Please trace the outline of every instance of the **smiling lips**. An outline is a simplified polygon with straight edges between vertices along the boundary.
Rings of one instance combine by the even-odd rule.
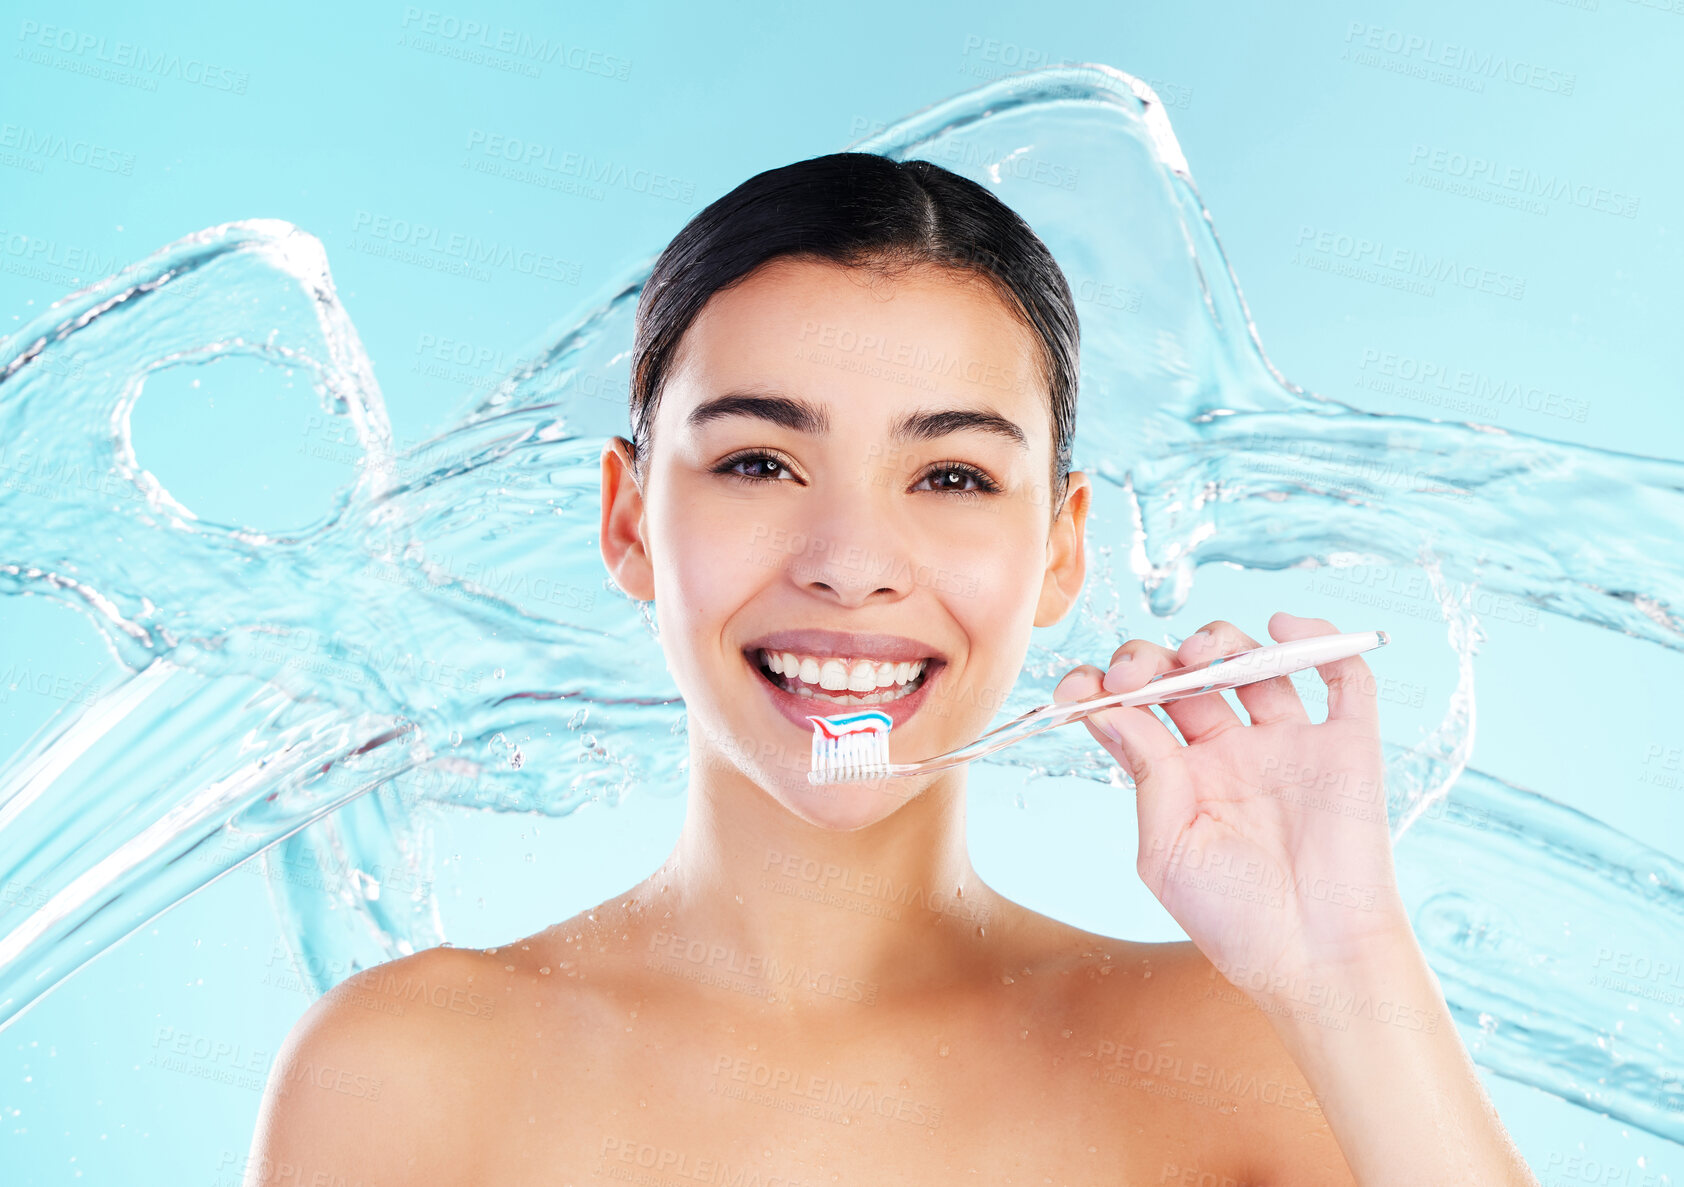
[[[894,634],[810,628],[777,630],[746,641],[742,650],[745,661],[765,683],[781,714],[801,728],[810,731],[809,718],[817,704],[828,710],[875,705],[890,713],[897,727],[905,724],[913,715],[948,662],[945,652],[930,642]]]

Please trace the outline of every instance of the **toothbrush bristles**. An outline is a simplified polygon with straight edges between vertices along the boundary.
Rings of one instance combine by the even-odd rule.
[[[824,718],[813,716],[808,719],[814,723],[809,781],[816,784],[847,782],[878,778],[887,774],[889,765],[889,732],[893,721],[879,709]]]

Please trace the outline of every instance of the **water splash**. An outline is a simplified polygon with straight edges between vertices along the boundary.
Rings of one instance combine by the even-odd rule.
[[[396,452],[372,368],[337,297],[320,243],[286,223],[258,219],[207,229],[59,302],[0,346],[0,593],[47,595],[93,620],[131,675],[87,707],[61,714],[0,771],[0,878],[12,891],[0,905],[0,1026],[128,932],[252,856],[315,875],[270,880],[270,890],[318,991],[349,972],[443,941],[421,808],[434,803],[558,816],[636,788],[675,795],[685,784],[684,710],[661,661],[652,614],[604,581],[595,545],[598,445],[625,425],[632,315],[649,259],[521,355],[530,360],[428,443]],[[1083,322],[1082,414],[1073,460],[1095,478],[1090,576],[1081,607],[1062,628],[1040,631],[1004,713],[1047,700],[1059,675],[1128,635],[1116,563],[1123,558],[1158,616],[1184,605],[1199,566],[1217,560],[1263,570],[1391,564],[1429,576],[1460,664],[1446,719],[1416,747],[1387,747],[1389,810],[1418,931],[1460,1019],[1485,1020],[1475,1056],[1501,1073],[1681,1141],[1677,1001],[1606,953],[1659,952],[1684,929],[1676,861],[1591,819],[1467,767],[1475,711],[1471,658],[1482,637],[1471,594],[1483,588],[1577,620],[1679,650],[1684,465],[1470,425],[1370,413],[1294,387],[1270,366],[1160,104],[1145,85],[1109,68],[1078,65],[1010,77],[917,113],[855,149],[932,160],[989,185],[1038,230],[1073,281]],[[128,418],[153,375],[237,357],[304,377],[360,466],[322,521],[285,535],[204,520],[135,458]],[[1026,770],[1121,782],[1119,770],[1074,732],[1052,731],[993,759]],[[1562,933],[1561,909],[1587,921]]]

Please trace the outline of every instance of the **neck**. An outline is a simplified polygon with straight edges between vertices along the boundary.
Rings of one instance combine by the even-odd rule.
[[[649,953],[681,975],[716,974],[709,980],[786,1004],[791,1015],[816,1006],[820,1015],[848,1002],[900,999],[972,971],[993,945],[1007,902],[980,881],[970,864],[965,835],[963,770],[950,772],[881,821],[849,831],[815,825],[799,817],[733,768],[693,765],[686,820],[669,861],[646,882],[638,897],[656,909],[649,916]],[[834,788],[837,795],[886,794],[853,785]]]

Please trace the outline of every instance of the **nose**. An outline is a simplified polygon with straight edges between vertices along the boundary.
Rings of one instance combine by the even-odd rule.
[[[793,580],[809,591],[834,601],[839,606],[854,608],[875,601],[897,601],[912,591],[915,567],[900,519],[887,508],[874,507],[869,499],[862,495],[829,500],[822,513],[813,516],[806,548],[791,558],[788,570]]]

